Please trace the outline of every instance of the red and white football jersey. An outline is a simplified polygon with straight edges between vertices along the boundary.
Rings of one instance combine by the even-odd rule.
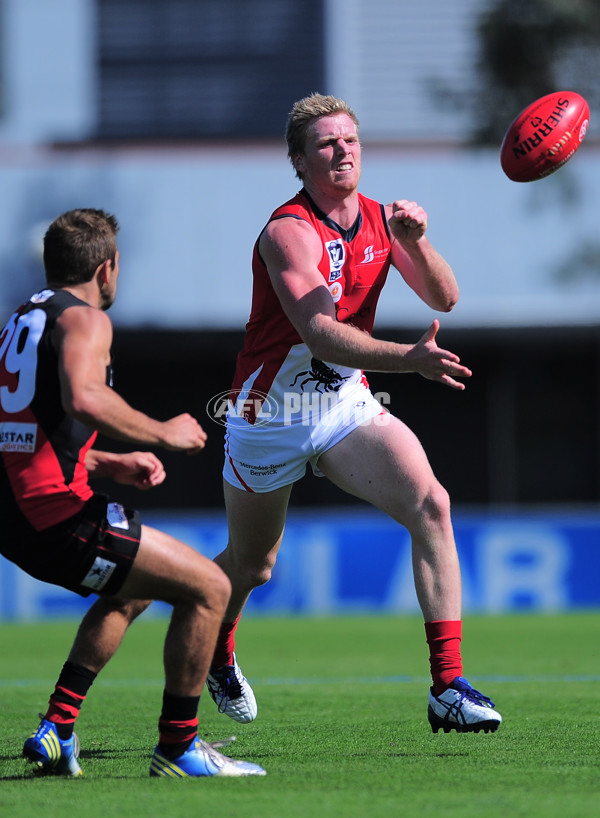
[[[244,345],[238,357],[231,393],[231,403],[245,408],[236,418],[254,425],[265,400],[271,413],[273,407],[282,407],[290,393],[334,393],[342,398],[345,388],[364,378],[363,371],[314,359],[306,346],[283,311],[259,252],[257,239],[252,258],[253,288],[251,315],[247,325]],[[377,303],[391,263],[391,240],[383,205],[359,194],[359,214],[352,228],[345,229],[336,224],[317,208],[303,189],[293,198],[273,212],[268,222],[285,217],[303,219],[312,225],[324,244],[319,267],[334,302],[338,321],[349,323],[370,333],[373,328]]]

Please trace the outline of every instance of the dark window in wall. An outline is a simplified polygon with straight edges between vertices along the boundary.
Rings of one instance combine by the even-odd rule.
[[[315,90],[324,91],[324,49],[323,0],[125,0],[98,0],[99,107],[98,137],[105,139],[237,139],[282,137],[287,113],[295,100]]]
[[[443,329],[443,346],[456,352],[474,372],[463,393],[413,375],[367,372],[371,391],[389,394],[389,409],[407,424],[421,440],[437,478],[449,492],[454,508],[513,508],[522,506],[552,509],[600,504],[600,327],[549,328]],[[175,410],[193,413],[208,434],[207,446],[198,458],[160,450],[169,478],[150,493],[119,485],[119,499],[126,505],[142,508],[222,508],[223,428],[209,419],[206,410],[208,399],[228,388],[243,339],[243,332],[188,332],[117,329],[113,346],[116,389],[128,400],[154,417],[170,417]],[[310,467],[292,491],[293,506],[326,505],[356,505],[361,503],[325,479],[314,477]],[[377,336],[400,342],[415,337],[415,329],[380,326]],[[131,445],[108,439],[97,444],[112,451],[130,451]],[[115,487],[108,480],[93,484],[96,490],[111,493]],[[170,389],[156,389],[156,383],[176,383],[176,397]],[[188,376],[202,366],[202,379]]]

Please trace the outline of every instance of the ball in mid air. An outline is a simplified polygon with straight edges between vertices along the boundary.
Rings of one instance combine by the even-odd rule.
[[[501,167],[511,181],[522,182],[537,181],[555,172],[571,158],[580,146],[586,134],[589,121],[589,107],[587,101],[576,92],[560,91],[549,94],[534,101],[523,110],[508,127],[501,146],[500,155]]]

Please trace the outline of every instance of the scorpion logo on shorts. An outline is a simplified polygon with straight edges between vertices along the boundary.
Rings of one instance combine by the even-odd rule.
[[[290,386],[295,386],[299,378],[307,376],[300,384],[300,388],[303,393],[304,386],[311,381],[316,382],[315,391],[322,393],[323,391],[320,387],[324,387],[324,391],[330,391],[337,392],[348,377],[343,377],[337,372],[329,367],[318,359],[312,358],[310,369],[298,373]]]

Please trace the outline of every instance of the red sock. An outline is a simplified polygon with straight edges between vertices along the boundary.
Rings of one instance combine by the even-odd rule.
[[[450,686],[457,676],[462,676],[462,660],[460,650],[460,645],[462,633],[462,622],[458,620],[439,620],[425,623],[426,636],[430,651],[430,664],[434,695],[439,695]]]
[[[211,667],[223,667],[227,665],[233,665],[233,654],[235,647],[235,631],[241,615],[232,622],[223,622],[220,628],[217,640]]]

